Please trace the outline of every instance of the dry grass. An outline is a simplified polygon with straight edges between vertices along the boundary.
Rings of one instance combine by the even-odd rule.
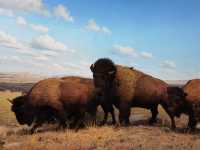
[[[3,147],[6,149],[13,150],[17,149],[26,150],[40,150],[44,149],[53,150],[61,150],[68,149],[73,150],[104,149],[111,149],[115,150],[132,149],[164,150],[171,149],[169,150],[183,149],[187,150],[192,149],[197,150],[200,145],[200,139],[199,135],[184,134],[180,134],[172,132],[164,128],[154,127],[139,126],[135,126],[124,128],[115,128],[106,126],[104,127],[92,127],[85,129],[79,130],[77,133],[71,130],[61,131],[50,131],[39,133],[32,135],[22,135],[18,133],[9,134],[1,140],[5,142]]]
[[[4,92],[0,91],[0,125],[3,124],[9,124],[13,122],[15,122],[14,115],[10,110],[10,104],[7,100],[7,98],[12,99],[17,96],[21,95],[21,93],[19,92],[14,92],[6,91]]]
[[[148,125],[148,119],[151,115],[148,110],[135,108],[132,111],[131,119],[132,125],[129,127],[124,128],[120,127],[116,128],[112,126],[103,126],[105,127],[92,126],[82,129],[77,132],[67,129],[64,131],[56,131],[54,126],[48,125],[49,126],[44,125],[38,132],[32,135],[27,132],[28,127],[22,127],[17,125],[14,116],[10,111],[10,106],[6,100],[6,98],[11,98],[20,95],[20,93],[0,92],[0,149],[14,150],[18,149],[23,150],[67,150],[65,149],[74,150],[89,150],[96,149],[100,150],[102,149],[125,150],[133,149],[146,150],[169,150],[184,149],[186,150],[191,149],[198,150],[200,145],[200,133],[196,134],[189,134],[181,132],[174,132],[169,129],[170,123],[168,117],[163,109],[159,108],[159,120],[157,124],[153,127]],[[182,128],[186,125],[186,119],[187,119],[184,115],[181,119],[177,119],[177,125]],[[102,119],[101,113],[97,114]],[[11,125],[14,124],[15,126]]]

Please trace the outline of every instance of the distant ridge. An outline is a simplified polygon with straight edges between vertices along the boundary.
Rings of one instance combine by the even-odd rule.
[[[0,82],[3,83],[34,83],[45,78],[47,78],[47,76],[39,75],[26,72],[14,73],[1,73],[0,71]]]
[[[15,72],[11,73],[3,73],[5,72],[1,73],[0,71],[0,82],[3,83],[34,83],[39,81],[40,80],[50,77],[51,76],[46,76],[42,75],[34,74],[28,72],[24,72],[16,73]],[[189,80],[166,80],[164,81],[171,85],[183,85]],[[55,75],[54,77],[56,77]]]

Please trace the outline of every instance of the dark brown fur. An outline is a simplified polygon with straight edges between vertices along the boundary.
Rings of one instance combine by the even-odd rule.
[[[95,87],[101,90],[104,96],[104,100],[108,102],[107,105],[114,104],[118,108],[120,113],[119,118],[120,123],[129,124],[129,120],[130,110],[131,107],[141,107],[146,108],[151,110],[152,114],[152,118],[150,119],[150,123],[154,123],[156,121],[156,117],[158,113],[157,106],[161,104],[170,117],[172,122],[172,128],[175,128],[174,116],[178,115],[176,111],[180,105],[177,104],[182,102],[180,99],[185,97],[184,92],[180,88],[174,87],[173,88],[169,87],[167,83],[151,76],[131,68],[114,64],[111,60],[107,59],[99,59],[91,66],[91,70],[93,73]]]
[[[16,117],[20,124],[26,124],[31,125],[36,118],[36,124],[32,130],[36,128],[46,121],[58,120],[62,126],[65,126],[66,119],[73,117],[74,121],[73,126],[78,122],[83,119],[84,113],[88,112],[95,117],[96,109],[99,104],[97,100],[94,96],[94,88],[93,83],[91,79],[82,78],[78,77],[65,77],[63,78],[51,78],[43,80],[35,84],[31,90],[24,96],[18,97],[13,100],[13,104],[12,109],[15,113]]]

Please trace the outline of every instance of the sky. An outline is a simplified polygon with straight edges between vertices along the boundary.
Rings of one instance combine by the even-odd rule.
[[[87,77],[91,77],[90,65],[100,58],[111,58],[115,63],[133,67],[150,75],[166,80],[185,80],[195,78],[200,78],[200,41],[200,0],[108,0],[18,0],[0,0],[0,72],[18,72],[29,73],[53,76],[75,75]]]

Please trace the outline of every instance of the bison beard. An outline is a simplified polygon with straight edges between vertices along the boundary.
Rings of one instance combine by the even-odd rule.
[[[115,65],[110,59],[104,58],[98,60],[93,64],[92,64],[90,68],[93,74],[95,88],[100,90],[104,97],[105,102],[110,108],[113,103],[119,110],[119,120],[121,124],[129,125],[130,107],[140,107],[150,109],[152,113],[152,116],[149,121],[151,124],[155,122],[158,112],[157,107],[160,103],[171,118],[171,127],[175,129],[175,125],[174,116],[176,115],[176,111],[182,106],[183,100],[185,97],[183,90],[179,88],[173,88],[169,87],[167,83],[148,75],[129,67]],[[180,91],[177,94],[177,89]]]

